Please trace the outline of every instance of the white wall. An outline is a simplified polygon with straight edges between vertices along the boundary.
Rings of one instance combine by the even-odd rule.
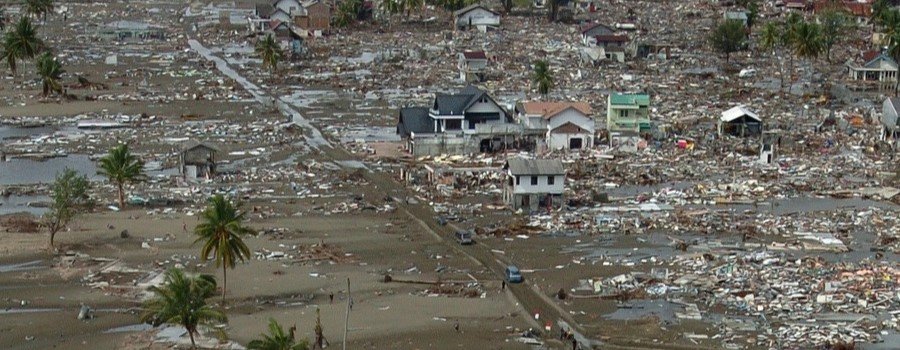
[[[466,112],[483,113],[497,112],[498,113],[502,112],[502,109],[496,104],[488,98],[486,102],[477,102],[473,104],[470,108],[466,110]]]
[[[275,8],[280,9],[291,16],[302,16],[306,14],[305,10],[299,2],[295,0],[280,0],[275,4]]]
[[[514,185],[513,186],[513,193],[518,194],[539,193],[562,194],[564,189],[565,175],[555,175],[554,185],[548,185],[548,175],[534,175],[538,177],[538,185],[531,185],[531,175],[520,175],[520,180],[519,184],[515,184],[515,176],[513,176]]]
[[[593,118],[586,116],[577,110],[572,108],[570,108],[558,114],[549,120],[548,126],[551,130],[570,122],[586,130],[592,134],[595,130],[595,123]]]
[[[550,134],[547,142],[550,149],[556,150],[569,149],[570,139],[577,138],[582,138],[582,149],[587,149],[593,147],[593,135],[584,133],[572,134],[567,134],[561,133],[559,134]]]
[[[484,9],[479,8],[468,12],[465,14],[457,18],[457,26],[468,26],[471,18],[471,23],[473,26],[482,25],[499,26],[500,22],[500,17]]]

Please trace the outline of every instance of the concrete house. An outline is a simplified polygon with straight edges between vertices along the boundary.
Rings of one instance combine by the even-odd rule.
[[[595,44],[595,37],[603,35],[612,35],[616,32],[610,27],[602,24],[596,23],[592,23],[586,25],[581,28],[582,41],[585,46],[590,46]]]
[[[724,19],[727,21],[737,21],[741,22],[744,26],[748,26],[748,16],[746,12],[742,11],[730,11],[726,10],[724,13]]]
[[[883,103],[883,113],[880,120],[882,128],[882,139],[887,140],[892,140],[900,136],[900,125],[898,125],[898,111],[900,111],[900,97],[888,97]]]
[[[592,147],[594,142],[595,124],[590,105],[584,102],[525,102],[518,105],[516,109],[518,120],[528,129],[544,129],[544,141],[549,149],[556,150],[575,150]]]
[[[109,22],[98,29],[97,34],[101,39],[123,41],[141,41],[151,39],[165,39],[166,35],[164,27],[143,22],[123,20]]]
[[[300,28],[310,31],[324,31],[330,28],[330,24],[332,15],[330,6],[321,1],[311,1],[302,3],[303,9],[303,14],[294,17],[294,24]]]
[[[455,29],[468,29],[474,27],[484,32],[488,28],[495,28],[500,26],[500,14],[478,4],[473,4],[454,12],[455,24]]]
[[[291,17],[305,15],[305,10],[301,3],[297,0],[277,0],[272,5],[276,11],[279,10],[283,12]]]
[[[761,134],[762,130],[762,121],[757,114],[751,111],[744,106],[736,106],[721,113],[718,125],[718,133],[721,137],[723,135],[742,136],[757,136]]]
[[[865,81],[887,83],[896,83],[898,76],[898,63],[885,53],[870,52],[863,56],[865,62],[862,66],[851,61],[847,63],[849,78],[856,81]]]
[[[183,144],[179,157],[180,169],[182,176],[188,179],[203,178],[209,179],[215,176],[216,170],[216,159],[217,155],[220,151],[218,148],[211,144],[194,140],[189,140]]]
[[[488,64],[488,58],[484,51],[466,51],[459,54],[458,65],[460,75],[460,79],[467,82],[472,81],[480,82],[484,80]]]
[[[486,92],[474,86],[470,85],[457,93],[452,94],[436,93],[431,107],[409,107],[401,109],[396,131],[402,138],[407,140],[407,145],[412,154],[419,155],[436,153],[458,154],[490,151],[509,144],[516,136],[522,134],[522,127],[514,123],[506,111]],[[437,143],[437,145],[415,148],[427,143]]]
[[[616,93],[608,95],[607,108],[607,129],[611,132],[648,132],[651,126],[649,112],[650,97],[646,94],[625,94]]]
[[[565,177],[565,170],[561,161],[556,159],[526,159],[517,157],[508,159],[503,168],[506,175],[506,183],[504,187],[504,199],[508,205],[514,209],[521,209],[533,211],[543,208],[560,208],[563,204],[563,196]]]

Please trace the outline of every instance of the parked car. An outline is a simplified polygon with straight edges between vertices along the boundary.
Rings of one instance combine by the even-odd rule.
[[[515,265],[510,265],[506,267],[505,273],[505,277],[508,283],[519,283],[523,282],[523,278],[520,271]]]
[[[467,231],[459,230],[455,232],[455,237],[457,241],[460,245],[469,245],[474,243],[474,241],[472,237],[472,233],[471,233]]]

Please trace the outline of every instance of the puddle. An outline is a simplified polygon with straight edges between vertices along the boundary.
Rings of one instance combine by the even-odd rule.
[[[42,183],[50,183],[55,180],[56,175],[68,167],[92,180],[98,180],[103,179],[97,173],[96,162],[90,159],[88,155],[79,154],[53,158],[41,161],[29,159],[9,159],[5,162],[0,162],[0,185],[20,185]]]
[[[341,142],[347,143],[362,140],[366,142],[396,142],[400,141],[400,136],[396,134],[396,127],[353,127],[342,130],[340,138]]]
[[[44,261],[40,260],[33,261],[21,263],[2,265],[0,265],[0,273],[11,272],[16,272],[47,268],[47,266],[39,265]]]
[[[672,323],[678,320],[674,313],[683,309],[680,305],[663,300],[632,300],[618,306],[616,311],[602,316],[606,319],[613,320],[635,320],[650,316],[655,316],[659,318],[660,322]]]
[[[62,311],[62,309],[56,308],[39,308],[27,309],[12,308],[8,309],[0,310],[0,315],[13,314],[39,313],[53,312],[57,312]]]
[[[136,325],[131,325],[113,328],[107,330],[102,333],[106,334],[115,333],[136,332],[149,330],[153,328],[153,326],[149,324],[134,324]]]
[[[896,350],[900,341],[900,333],[893,331],[887,331],[890,332],[886,335],[882,335],[882,342],[878,343],[865,343],[860,347],[864,350]]]

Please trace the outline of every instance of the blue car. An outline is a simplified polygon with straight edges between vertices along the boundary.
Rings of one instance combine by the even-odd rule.
[[[511,265],[506,267],[505,272],[505,277],[508,283],[521,283],[523,280],[520,270],[515,266]]]

